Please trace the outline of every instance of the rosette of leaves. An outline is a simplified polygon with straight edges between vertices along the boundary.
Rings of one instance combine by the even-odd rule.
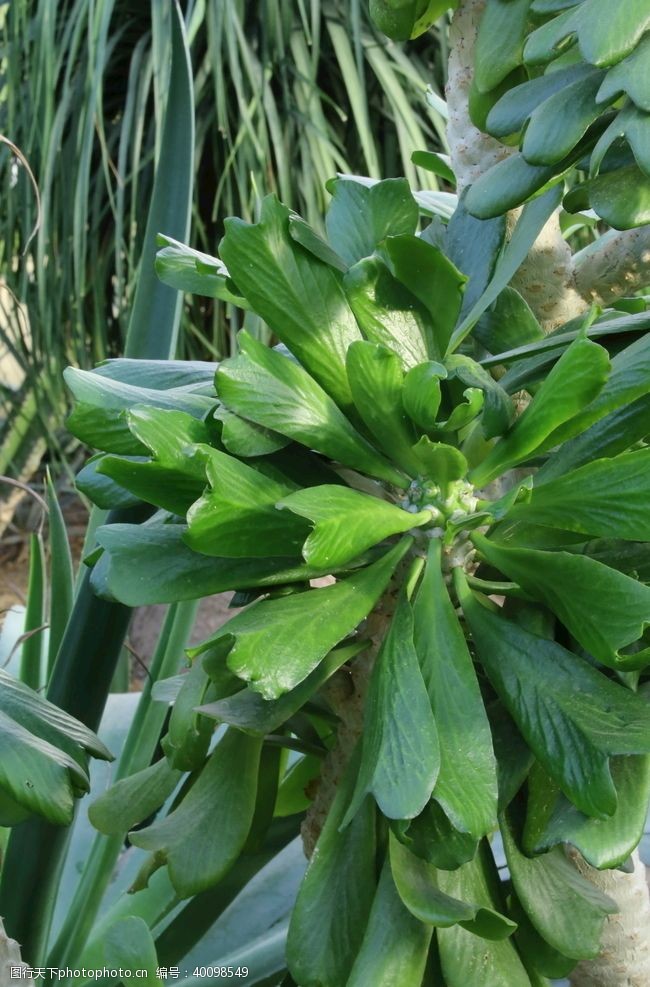
[[[627,229],[650,223],[650,99],[646,82],[650,60],[650,9],[644,0],[613,4],[600,0],[487,0],[478,35],[470,109],[476,125],[504,143],[518,147],[516,152],[487,171],[468,194],[467,207],[478,217],[494,216],[516,206],[576,169],[585,174],[564,197],[564,207],[572,213],[589,207],[614,228]]]
[[[196,291],[225,291],[263,319],[281,342],[269,349],[242,332],[239,352],[219,366],[118,361],[67,377],[78,402],[69,426],[101,453],[84,469],[83,488],[101,504],[145,500],[153,510],[145,523],[100,528],[93,577],[96,591],[131,605],[187,599],[231,589],[241,610],[191,653],[191,670],[161,688],[174,703],[160,761],[108,791],[90,813],[103,832],[124,832],[169,805],[130,840],[153,854],[139,887],[153,868],[165,865],[180,898],[205,892],[287,821],[297,827],[315,792],[323,761],[339,758],[338,782],[292,914],[287,943],[287,968],[302,987],[437,983],[453,987],[531,987],[597,954],[603,922],[616,906],[580,876],[561,848],[570,842],[597,868],[622,866],[641,838],[650,790],[650,709],[644,683],[650,655],[645,638],[650,612],[650,448],[650,344],[647,315],[610,312],[562,327],[548,338],[508,325],[509,349],[481,357],[467,332],[500,291],[523,237],[534,238],[557,199],[523,213],[518,234],[504,247],[503,224],[478,224],[459,208],[447,231],[439,225],[418,231],[419,214],[405,182],[391,180],[369,188],[350,181],[334,181],[325,242],[272,196],[265,200],[258,224],[229,220],[217,262],[178,245],[161,254],[159,273]],[[360,661],[372,666],[362,711],[341,729],[331,687],[343,693]],[[500,828],[511,877],[500,881],[491,840]],[[513,394],[529,390],[528,407],[516,417]],[[488,369],[497,364],[508,368],[497,383]]]

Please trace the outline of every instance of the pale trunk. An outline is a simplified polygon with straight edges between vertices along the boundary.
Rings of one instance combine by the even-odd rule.
[[[544,230],[512,283],[525,297],[546,331],[584,311],[590,301],[607,302],[650,281],[650,236],[646,230],[615,233],[573,258],[569,247],[561,235],[558,218],[553,216]],[[634,873],[593,870],[577,853],[571,853],[578,867],[592,883],[616,901],[621,911],[607,919],[604,931],[602,952],[596,960],[581,962],[572,975],[572,987],[648,987],[650,983],[650,901],[645,868],[636,856]],[[447,93],[451,163],[458,180],[459,192],[510,151],[474,127],[469,118],[468,100],[476,35],[485,0],[461,0],[450,29],[450,51]]]

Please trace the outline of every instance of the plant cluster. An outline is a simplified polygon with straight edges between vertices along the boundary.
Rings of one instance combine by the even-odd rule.
[[[650,711],[643,683],[650,591],[644,582],[649,538],[647,315],[597,311],[544,337],[527,319],[504,326],[508,349],[499,351],[494,317],[514,251],[525,250],[558,202],[553,191],[526,208],[507,247],[501,221],[480,222],[459,208],[446,229],[437,222],[418,232],[418,206],[401,179],[368,186],[343,179],[333,183],[324,239],[272,196],[265,200],[259,223],[229,220],[217,262],[177,247],[173,271],[183,259],[189,288],[215,276],[242,306],[262,317],[281,342],[271,350],[242,331],[237,354],[216,367],[114,361],[91,372],[67,371],[76,404],[69,425],[79,438],[101,450],[81,481],[100,504],[146,501],[154,512],[143,524],[100,527],[92,579],[97,592],[128,604],[184,600],[231,588],[245,608],[191,653],[192,670],[169,684],[175,699],[161,758],[96,801],[90,817],[106,832],[124,832],[127,811],[131,842],[152,854],[136,887],[163,866],[179,898],[204,894],[280,822],[273,813],[287,791],[318,777],[323,757],[341,772],[331,800],[306,813],[318,839],[290,921],[287,949],[288,970],[302,986],[385,983],[399,966],[401,983],[418,984],[428,969],[449,987],[483,984],[535,985],[598,953],[603,921],[617,906],[577,873],[561,847],[569,842],[596,868],[622,867],[641,838],[649,792]],[[352,682],[366,694],[355,723],[334,696]],[[499,827],[511,878],[500,883],[490,838]],[[133,829],[177,791],[171,806],[143,829]],[[476,325],[491,342],[491,354],[470,342]],[[287,774],[284,748],[302,753]],[[516,416],[516,397],[525,388],[531,399]],[[291,817],[299,823],[306,803],[298,797]],[[488,369],[507,367],[497,382]]]

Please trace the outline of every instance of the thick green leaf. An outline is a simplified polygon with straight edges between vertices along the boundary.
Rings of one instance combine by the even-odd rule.
[[[506,287],[499,294],[496,300],[481,317],[474,331],[474,337],[490,352],[496,354],[544,337],[541,327],[529,306],[520,294],[513,287]]]
[[[468,191],[466,199],[466,205],[469,212],[478,218],[484,220],[494,218],[523,203],[541,190],[554,179],[559,179],[558,169],[551,166],[536,166],[528,163],[521,153],[515,153],[493,165],[476,180]]]
[[[256,692],[249,688],[242,689],[231,696],[199,707],[198,712],[247,732],[262,736],[274,732],[301,708],[342,665],[354,657],[368,645],[362,641],[333,649],[307,677],[294,689],[275,700],[265,700]]]
[[[479,363],[466,356],[454,354],[446,358],[445,365],[451,377],[456,377],[464,383],[472,387],[478,388],[483,392],[485,399],[481,420],[483,434],[488,439],[504,433],[508,428],[514,417],[514,408],[512,400],[506,392]]]
[[[635,164],[600,175],[584,184],[585,189],[588,194],[590,204],[594,211],[607,223],[616,229],[627,230],[650,223],[650,177]],[[571,211],[572,207],[567,196],[565,207]]]
[[[254,814],[261,740],[231,729],[225,735],[210,756],[199,776],[178,806],[167,816],[146,829],[133,832],[128,836],[134,845],[153,852],[167,863],[172,884],[181,898],[196,894],[216,884],[236,860],[247,838]],[[237,772],[231,769],[237,764]]]
[[[245,419],[220,405],[215,409],[213,417],[221,424],[220,440],[225,450],[236,456],[246,458],[272,454],[290,444],[290,439]]]
[[[432,929],[414,917],[403,903],[396,889],[391,870],[390,862],[386,858],[369,917],[367,928],[348,981],[346,987],[366,987],[371,984],[375,987],[410,987],[421,983],[426,964]]]
[[[375,811],[371,800],[367,799],[350,825],[341,831],[341,821],[353,787],[358,758],[353,758],[339,785],[332,805],[326,819],[292,912],[287,943],[287,961],[294,978],[304,987],[347,987],[349,974],[361,944],[373,901],[376,884],[376,848]]]
[[[447,987],[466,987],[475,984],[485,987],[530,987],[529,979],[513,944],[510,940],[492,941],[479,937],[457,925],[447,929],[438,929],[437,934],[442,969]],[[448,894],[465,901],[471,901],[488,913],[496,913],[505,923],[498,876],[488,845],[484,840],[475,860],[452,872],[439,872],[438,876],[441,889]],[[510,927],[514,932],[514,922]]]
[[[161,247],[156,254],[155,270],[160,281],[179,291],[219,299],[245,309],[249,307],[246,299],[233,293],[228,286],[228,272],[225,266],[218,258],[212,257],[164,235],[158,235],[158,243]]]
[[[411,545],[411,539],[405,538],[374,564],[330,586],[309,590],[278,599],[258,601],[223,625],[212,638],[190,652],[193,657],[221,641],[223,647],[230,645],[228,664],[231,670],[267,699],[276,699],[302,682],[333,647],[353,631],[374,606],[385,589],[396,566]]]
[[[308,564],[315,567],[332,567],[341,566],[391,535],[405,532],[429,522],[432,516],[430,512],[425,510],[414,514],[384,500],[347,488],[332,485],[312,487],[286,495],[276,505],[314,522],[313,531],[305,541],[302,551],[303,557]]]
[[[344,367],[347,346],[361,335],[342,288],[341,274],[295,242],[289,231],[290,211],[272,195],[263,200],[260,222],[251,225],[238,218],[226,221],[226,234],[220,245],[220,253],[237,287],[274,332],[290,349],[304,366],[342,408],[352,403]]]
[[[529,34],[524,47],[524,60],[527,65],[541,65],[553,60],[575,42],[579,18],[579,11],[574,7],[560,13]]]
[[[242,331],[239,338],[242,353],[222,363],[217,373],[216,384],[219,396],[228,408],[257,423],[285,435],[342,463],[403,487],[408,483],[353,427],[332,400],[304,369],[289,359],[269,349]]]
[[[428,359],[427,341],[431,335],[430,317],[426,308],[417,297],[394,277],[380,258],[375,256],[361,261],[349,270],[344,279],[344,287],[350,305],[365,337],[396,352],[407,370],[418,365]]]
[[[456,182],[455,175],[450,166],[448,156],[429,151],[417,150],[412,153],[411,158],[412,163],[418,167],[434,174],[443,179],[453,186]]]
[[[186,413],[197,419],[202,419],[215,403],[215,398],[196,393],[185,387],[175,387],[162,390],[139,386],[115,380],[101,374],[68,367],[64,373],[65,380],[75,399],[75,407],[67,421],[67,428],[88,445],[119,454],[147,454],[148,448],[130,431],[125,412],[139,405]]]
[[[103,794],[93,801],[88,810],[90,821],[95,828],[107,835],[124,835],[137,824],[146,819],[164,803],[174,790],[181,777],[181,772],[171,767],[165,757],[152,765],[116,782]]]
[[[98,471],[103,459],[112,454],[98,453],[88,459],[75,478],[75,485],[77,489],[91,500],[94,505],[104,510],[119,509],[127,509],[141,504],[140,498],[129,492],[107,476]],[[138,461],[143,462],[145,457],[137,457]]]
[[[604,923],[608,915],[618,911],[618,905],[578,872],[560,847],[535,858],[526,857],[518,845],[518,828],[511,813],[502,817],[500,826],[511,879],[518,898],[532,924],[545,941],[565,956],[578,960],[598,956]]]
[[[378,444],[386,454],[410,475],[417,475],[417,461],[410,450],[416,438],[415,432],[405,413],[402,398],[404,379],[401,361],[394,351],[386,347],[367,341],[360,341],[352,344],[348,350],[346,366],[350,386],[357,411]]]
[[[163,981],[157,977],[158,964],[154,940],[150,929],[145,920],[138,916],[132,915],[119,920],[109,927],[105,934],[104,945],[104,959],[109,968],[129,971],[130,975],[125,974],[122,979],[123,987],[141,987],[143,981],[156,987],[162,987]],[[144,970],[147,977],[141,976]]]
[[[488,610],[458,579],[463,608],[470,625],[477,652],[495,689],[537,758],[575,805],[588,815],[604,818],[613,814],[617,806],[617,798],[609,767],[609,757],[614,754],[637,754],[650,752],[650,705],[638,696],[615,683],[555,642],[538,636]]]
[[[449,348],[452,352],[472,330],[483,314],[507,286],[515,273],[524,261],[550,216],[555,210],[560,200],[560,189],[552,189],[525,206],[520,215],[509,242],[495,266],[493,276],[484,292],[454,331]],[[472,194],[479,186],[480,180],[470,189],[464,202],[470,212],[476,212],[470,203]],[[507,210],[498,208],[496,214],[500,214]]]
[[[413,854],[391,834],[390,839],[390,860],[393,879],[403,902],[412,914],[422,922],[436,927],[447,928],[457,924],[483,938],[499,940],[509,937],[515,928],[514,923],[490,908],[457,899],[441,891],[438,885],[438,873],[435,867]]]
[[[507,90],[489,113],[486,123],[486,131],[497,138],[504,138],[521,131],[534,110],[556,93],[564,91],[566,87],[575,82],[594,75],[602,80],[602,73],[598,73],[590,66],[579,63],[528,80]]]
[[[342,824],[349,823],[361,806],[367,794],[372,794],[384,815],[392,819],[412,819],[422,811],[433,791],[440,765],[440,750],[431,705],[413,641],[414,626],[411,608],[406,596],[401,596],[373,669],[364,710],[364,730],[361,743],[361,763],[353,797]]]
[[[515,894],[511,894],[508,901],[509,913],[517,924],[517,929],[514,938],[518,950],[526,965],[533,987],[549,987],[546,977],[556,979],[564,978],[572,971],[576,964],[575,960],[564,956],[548,944],[536,930]]]
[[[523,836],[523,846],[526,854],[542,853],[555,846],[569,843],[576,847],[588,863],[599,869],[608,869],[620,866],[634,852],[643,834],[650,800],[650,756],[626,756],[611,758],[611,770],[618,797],[618,805],[614,815],[604,820],[591,818],[577,810],[541,769],[532,770],[528,784],[528,811]]]
[[[420,814],[410,822],[394,824],[393,828],[398,838],[412,853],[436,867],[445,870],[453,870],[474,858],[479,842],[467,832],[462,832],[454,827],[440,804],[432,797]]]
[[[436,419],[441,400],[441,393],[440,380],[447,376],[446,368],[442,364],[432,361],[426,361],[410,369],[405,376],[401,398],[403,406],[408,415],[415,424],[425,431],[433,431],[436,427]]]
[[[292,563],[285,557],[258,559],[216,558],[195,553],[184,542],[185,527],[180,525],[153,524],[149,525],[115,524],[98,528],[97,538],[105,553],[93,569],[93,586],[98,594],[134,606],[190,600],[234,589],[247,589],[295,582],[327,575],[330,571]]]
[[[189,507],[201,494],[205,486],[205,469],[202,459],[195,454],[194,444],[209,442],[209,431],[204,423],[185,413],[148,407],[137,407],[126,412],[126,421],[131,432],[152,454],[152,460],[144,461],[108,455],[99,460],[96,467],[98,473],[107,476],[121,487],[140,499],[183,516]]]
[[[440,442],[432,442],[427,436],[423,436],[413,448],[420,462],[422,473],[438,484],[445,495],[447,491],[449,484],[464,477],[467,473],[468,465],[466,458],[455,446]]]
[[[620,407],[629,408],[636,399],[645,395],[650,391],[650,335],[644,335],[617,354],[611,361],[611,372],[603,388],[594,400],[572,419],[551,433],[543,448],[552,448],[572,438]],[[597,458],[603,458],[602,451]]]
[[[276,504],[294,489],[293,484],[277,482],[231,456],[207,447],[202,447],[210,488],[187,512],[188,526],[184,541],[195,551],[211,556],[241,558],[299,556],[301,547],[310,532],[307,524],[277,509]]]
[[[497,803],[496,768],[489,725],[466,642],[445,585],[441,567],[441,545],[439,539],[432,539],[424,575],[413,606],[415,646],[434,714],[440,747],[440,769],[433,796],[440,804],[456,828],[478,839],[495,828]]]
[[[199,706],[209,698],[213,698],[216,691],[204,667],[204,660],[195,661],[192,666],[182,677],[181,687],[175,699],[170,718],[168,731],[161,743],[167,759],[174,769],[185,771],[192,771],[201,767],[207,754],[215,724],[198,712]]]
[[[468,313],[484,293],[493,275],[496,263],[503,246],[506,233],[506,216],[499,216],[489,220],[478,219],[469,213],[465,206],[466,191],[462,192],[457,207],[448,224],[444,248],[449,258],[469,280],[464,292],[460,319]]]
[[[3,753],[0,763],[0,788],[13,801],[31,813],[37,813],[54,823],[68,825],[72,819],[75,798],[89,790],[88,755],[110,761],[113,756],[93,733],[77,720],[46,700],[22,682],[0,668],[0,743]]]
[[[627,103],[600,137],[592,153],[590,164],[590,172],[592,176],[598,173],[610,149],[614,143],[623,139],[629,144],[637,164],[646,174],[650,173],[650,114],[646,111],[641,110],[632,103]]]
[[[607,103],[615,96],[623,92],[627,94],[640,109],[650,112],[650,88],[647,83],[650,71],[650,36],[646,35],[629,55],[609,70],[604,79],[597,98],[599,102]]]
[[[389,179],[367,186],[353,180],[340,178],[327,183],[333,198],[327,211],[326,226],[328,239],[334,249],[350,267],[364,258],[373,254],[378,244],[388,236],[415,233],[419,217],[419,211],[406,179]]]
[[[384,241],[383,247],[391,272],[425,307],[430,317],[432,330],[427,341],[430,357],[440,359],[445,353],[461,310],[464,288],[467,279],[443,253],[440,249],[413,235],[390,236]]]
[[[588,0],[578,8],[579,40],[580,49],[585,59],[593,64],[604,66],[615,64],[632,52],[650,26],[650,12],[644,0],[629,0],[624,4],[618,4],[613,7],[605,0]]]
[[[484,557],[518,584],[535,599],[540,600],[556,615],[585,650],[603,664],[614,668],[631,669],[644,667],[650,660],[650,652],[645,650],[632,654],[621,654],[621,649],[638,641],[650,620],[650,588],[630,577],[584,555],[575,555],[565,551],[547,552],[530,549],[508,548],[494,544],[482,535],[476,534],[471,537]]]
[[[584,135],[588,128],[602,114],[602,107],[595,101],[602,79],[602,73],[597,72],[577,79],[549,97],[534,110],[529,118],[521,148],[525,160],[534,166],[556,165],[565,158]]]
[[[521,64],[530,4],[531,0],[490,0],[486,7],[481,20],[477,39],[474,66],[475,83],[480,92],[486,92],[494,88]]]
[[[370,15],[377,28],[394,41],[405,41],[418,36],[428,29],[446,10],[458,6],[458,0],[370,0]]]
[[[485,459],[473,472],[471,479],[478,486],[483,486],[509,468],[527,459],[555,429],[578,413],[597,396],[606,381],[610,368],[607,350],[586,338],[579,338],[572,343],[559,359],[528,406],[507,435],[497,443]]]
[[[538,481],[544,483],[603,456],[615,456],[629,449],[650,433],[650,399],[647,395],[611,412],[580,435],[566,443],[548,459],[537,475]]]
[[[634,541],[650,539],[650,451],[643,449],[608,459],[596,460],[562,476],[533,487],[529,501],[517,504],[510,510],[509,517],[543,525],[586,534]]]

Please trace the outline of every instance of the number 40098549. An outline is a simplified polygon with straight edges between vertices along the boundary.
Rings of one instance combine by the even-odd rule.
[[[193,976],[220,978],[231,977],[247,977],[249,973],[249,968],[244,966],[233,967],[207,966],[197,966],[193,972]]]

